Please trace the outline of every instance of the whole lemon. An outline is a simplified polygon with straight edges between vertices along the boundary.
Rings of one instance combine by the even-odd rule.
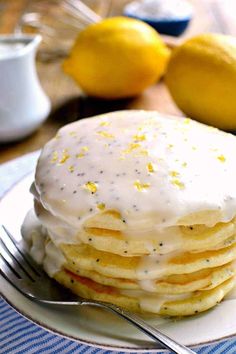
[[[83,90],[89,95],[107,99],[120,98],[134,96],[142,92],[145,88],[154,83],[161,77],[165,70],[169,56],[169,51],[156,31],[142,21],[131,19],[124,17],[113,17],[89,26],[80,33],[77,38],[69,56],[65,61],[63,67],[65,72],[72,76]]]
[[[216,34],[203,34],[193,38],[176,48],[173,52],[168,65],[166,76],[166,83],[173,98],[179,108],[188,116],[204,123],[212,125],[222,129],[229,130],[236,129],[236,38],[224,35]]]

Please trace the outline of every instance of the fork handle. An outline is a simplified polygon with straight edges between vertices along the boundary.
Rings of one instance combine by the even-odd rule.
[[[84,305],[90,305],[105,308],[111,312],[115,313],[129,322],[150,337],[175,353],[180,354],[196,354],[193,351],[185,346],[178,343],[172,339],[155,328],[149,325],[144,321],[136,315],[118,307],[118,306],[101,302],[95,302],[91,301],[87,302],[85,301]]]

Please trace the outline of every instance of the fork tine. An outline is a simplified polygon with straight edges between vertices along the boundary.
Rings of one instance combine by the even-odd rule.
[[[43,268],[39,265],[26,254],[26,251],[22,244],[18,243],[5,227],[0,225],[0,273],[12,286],[18,290],[24,295],[32,300],[47,303],[68,304],[68,300],[70,304],[78,304],[77,296],[73,295],[68,289],[68,291],[53,280],[44,272]],[[32,272],[36,270],[38,274]]]
[[[40,267],[28,253],[28,251],[22,239],[19,243],[18,243],[9,231],[3,224],[2,227],[2,228],[5,232],[12,243],[14,248],[17,250],[17,254],[19,254],[19,259],[22,259],[23,257],[23,260],[29,267],[37,276],[42,276],[44,273],[43,269]]]
[[[19,275],[15,272],[2,255],[0,252],[0,274],[4,276],[4,277],[8,279],[13,283],[15,284],[18,279],[19,279]]]
[[[7,232],[5,228],[1,227],[0,232],[0,252],[2,256],[5,260],[21,278],[23,278],[27,277],[32,281],[34,281],[35,275],[36,275],[29,266],[22,254],[16,246],[14,242],[13,243],[13,238],[9,236],[9,232]]]
[[[9,254],[4,244],[0,238],[0,253],[2,261],[1,263],[3,262],[5,263],[5,267],[1,268],[2,270],[6,268],[7,266],[11,273],[15,274],[15,277],[19,279],[27,277],[28,276],[24,273],[23,273],[22,269],[18,264],[12,255]]]
[[[25,296],[26,296],[32,299],[32,297],[31,292],[27,291],[25,287],[26,284],[27,278],[25,280],[21,279],[17,273],[11,265],[9,264],[8,263],[2,255],[0,252],[0,275],[16,289]],[[32,284],[33,285],[34,283],[30,281],[31,282],[27,282],[28,284]]]

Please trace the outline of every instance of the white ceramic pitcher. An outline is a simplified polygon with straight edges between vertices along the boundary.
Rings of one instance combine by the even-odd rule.
[[[25,137],[34,131],[48,116],[50,109],[50,101],[43,91],[38,79],[35,64],[35,56],[37,48],[41,40],[41,36],[37,35],[0,35],[0,142],[7,142],[17,140]]]

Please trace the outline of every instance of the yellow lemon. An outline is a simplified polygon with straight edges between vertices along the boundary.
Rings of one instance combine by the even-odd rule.
[[[166,82],[172,96],[177,105],[186,115],[191,117],[204,123],[212,125],[222,129],[229,130],[236,129],[236,38],[228,36],[216,34],[204,34],[195,37],[187,41],[173,51],[167,70],[166,77]]]
[[[89,26],[80,33],[71,51],[70,55],[65,61],[63,65],[64,71],[73,77],[82,89],[89,95],[107,99],[120,98],[134,96],[142,92],[145,88],[154,83],[163,75],[166,67],[169,56],[169,51],[156,31],[142,21],[121,17],[113,17]]]

